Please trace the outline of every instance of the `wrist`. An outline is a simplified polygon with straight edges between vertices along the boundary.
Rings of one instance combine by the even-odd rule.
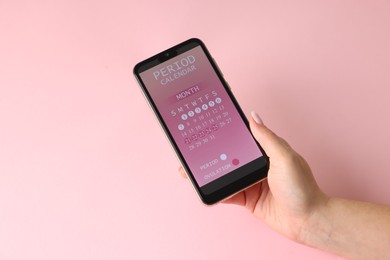
[[[332,221],[329,215],[331,205],[335,199],[326,195],[322,193],[316,200],[306,219],[303,223],[298,237],[298,242],[305,245],[318,248],[319,246],[323,244],[324,240],[328,240],[329,236],[332,232]]]
[[[390,212],[390,207],[358,201],[349,200],[338,198],[328,198],[318,205],[302,226],[299,238],[300,243],[342,256],[347,258],[360,259],[390,259],[390,253],[386,255],[390,244],[390,238],[389,234],[390,228],[389,220]]]

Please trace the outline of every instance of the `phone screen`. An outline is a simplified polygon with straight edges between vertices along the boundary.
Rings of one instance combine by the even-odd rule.
[[[210,62],[202,47],[198,45],[170,59],[142,72],[140,76],[164,122],[192,173],[198,185],[202,187],[263,156],[263,154],[256,143],[216,71]]]
[[[263,155],[237,108],[235,101],[224,84],[222,75],[217,70],[216,65],[212,65],[202,46],[194,45],[176,56],[149,68],[143,71],[139,75],[156,109],[160,115],[160,119],[164,124],[180,153],[197,184],[204,193],[209,194],[241,178],[243,174],[252,172],[257,169],[265,166],[266,160],[259,160]],[[246,171],[234,171],[244,166],[249,169]]]

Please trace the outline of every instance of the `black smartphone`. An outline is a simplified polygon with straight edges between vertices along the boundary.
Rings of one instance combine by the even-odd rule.
[[[203,203],[210,205],[225,199],[246,188],[266,178],[268,170],[268,158],[263,150],[251,134],[248,121],[239,106],[217,65],[202,41],[196,38],[192,38],[139,63],[134,68],[134,74],[145,96],[169,139],[187,174]]]

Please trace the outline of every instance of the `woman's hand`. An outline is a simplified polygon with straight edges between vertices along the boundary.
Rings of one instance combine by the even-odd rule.
[[[327,203],[328,198],[318,187],[307,163],[300,155],[291,148],[287,142],[278,136],[265,126],[257,114],[253,112],[250,121],[251,131],[256,139],[261,145],[270,159],[270,167],[267,179],[246,189],[223,202],[245,206],[257,217],[274,229],[287,237],[296,241],[301,241],[301,231],[303,226],[313,212]],[[181,166],[180,171],[183,176],[187,176]]]

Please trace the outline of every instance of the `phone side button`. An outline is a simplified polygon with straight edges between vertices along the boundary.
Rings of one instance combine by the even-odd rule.
[[[212,58],[213,61],[216,66],[219,73],[224,77],[224,76],[221,70],[220,69],[218,64],[214,58]]]
[[[231,88],[229,82],[226,81],[226,84],[231,91]]]

